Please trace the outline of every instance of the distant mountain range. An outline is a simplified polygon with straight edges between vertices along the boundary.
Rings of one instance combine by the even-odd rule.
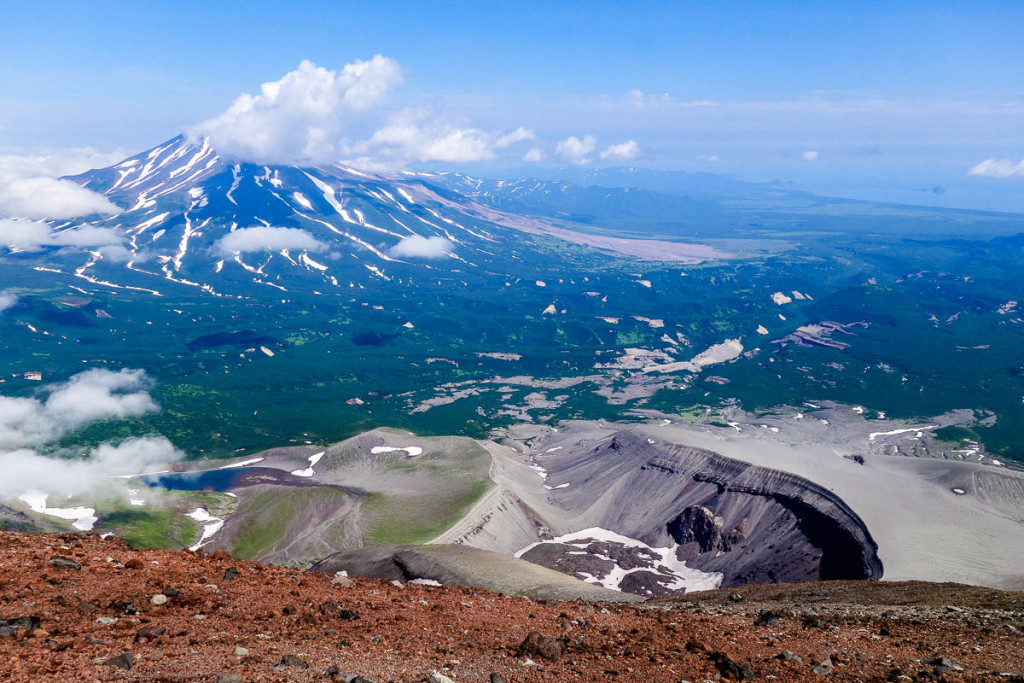
[[[384,176],[338,164],[306,167],[230,162],[206,142],[180,136],[112,166],[70,177],[126,209],[121,213],[92,221],[95,226],[116,229],[124,238],[124,250],[94,251],[88,261],[73,264],[76,274],[113,286],[156,291],[168,286],[196,287],[211,294],[243,295],[251,282],[288,291],[297,288],[325,293],[385,280],[405,281],[448,272],[489,273],[503,277],[526,276],[533,268],[552,266],[550,239],[590,246],[607,253],[617,251],[617,245],[586,236],[711,242],[769,236],[776,230],[791,236],[813,215],[835,230],[949,235],[967,231],[1006,235],[1024,230],[1019,217],[926,209],[908,212],[907,208],[827,198],[705,173],[660,172],[637,169],[573,171],[573,180],[484,180],[457,173],[404,173]],[[73,230],[78,224],[67,223],[57,230]]]

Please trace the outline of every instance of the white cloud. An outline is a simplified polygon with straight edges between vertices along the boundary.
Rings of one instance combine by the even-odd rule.
[[[6,246],[15,247],[23,251],[32,251],[49,246],[96,247],[110,247],[122,244],[125,236],[113,228],[102,228],[88,225],[70,229],[55,231],[46,223],[42,222],[0,219],[0,247]]]
[[[816,161],[819,156],[818,151],[808,151],[804,152],[801,156],[802,160],[810,162]]]
[[[584,135],[582,139],[572,136],[556,144],[556,153],[568,162],[577,165],[584,165],[588,164],[593,160],[589,156],[596,148],[596,139],[590,135]]]
[[[108,443],[101,444],[84,458],[71,459],[45,456],[31,449],[20,449],[6,452],[0,451],[0,470],[5,474],[0,480],[0,497],[15,498],[29,492],[52,494],[65,497],[88,494],[92,499],[101,496],[104,489],[116,487],[116,481],[113,477],[164,469],[167,464],[181,460],[185,456],[161,435],[127,439],[116,446]]]
[[[157,410],[157,406],[148,393],[152,382],[143,370],[124,369],[118,372],[102,369],[93,369],[75,375],[65,383],[51,388],[51,392],[45,403],[46,413],[59,424],[73,429],[101,419],[121,418],[146,414]]]
[[[65,497],[80,495],[96,500],[124,486],[113,477],[165,469],[167,464],[183,459],[183,454],[161,435],[130,438],[116,445],[103,443],[81,458],[75,448],[59,450],[49,455],[42,455],[35,447],[51,444],[76,429],[100,420],[139,416],[157,411],[158,407],[147,391],[153,384],[143,370],[125,369],[117,372],[106,369],[93,369],[75,375],[66,382],[43,387],[39,397],[0,397],[0,495],[0,499],[15,499],[27,493],[53,494]]]
[[[83,148],[54,152],[42,152],[31,155],[12,155],[0,156],[0,216],[15,216],[32,219],[51,219],[60,220],[93,214],[115,214],[121,210],[103,196],[68,180],[60,180],[59,176],[79,173],[93,168],[106,166],[124,158],[125,153],[121,151],[108,154],[100,153],[90,148]]]
[[[403,69],[395,60],[379,55],[369,60],[353,62],[334,72],[306,60],[279,80],[262,84],[260,94],[241,94],[223,114],[194,126],[188,131],[192,138],[208,137],[212,146],[224,157],[264,163],[311,164],[340,161],[369,170],[391,170],[415,162],[465,163],[493,159],[496,151],[536,137],[532,131],[521,126],[507,133],[490,132],[471,126],[454,124],[437,118],[425,109],[407,108],[388,114],[385,107],[389,93],[403,82]]]
[[[649,95],[638,89],[634,89],[627,93],[627,100],[630,105],[638,109],[663,108],[672,106],[674,102],[670,95],[666,93],[658,95]]]
[[[538,146],[534,146],[521,158],[525,162],[538,162],[543,160],[546,156],[542,148]]]
[[[91,169],[104,168],[121,161],[131,153],[120,149],[109,152],[101,152],[90,147],[58,150],[46,150],[24,155],[0,155],[0,179],[6,181],[12,178],[45,177],[55,178],[82,173]]]
[[[1024,159],[1015,164],[1010,159],[993,159],[984,160],[973,167],[968,171],[968,176],[973,176],[997,178],[1024,177]]]
[[[448,255],[454,247],[453,242],[441,236],[424,237],[417,234],[404,238],[391,248],[389,252],[392,256],[403,258],[416,258],[433,259],[442,258]]]
[[[8,309],[16,305],[18,301],[18,296],[14,293],[7,290],[0,290],[0,313],[2,313]]]
[[[515,130],[498,137],[494,144],[498,148],[506,148],[518,142],[537,139],[535,134],[530,130],[522,126]]]
[[[395,60],[377,54],[369,60],[357,60],[336,71],[326,69],[306,60],[279,80],[262,84],[259,95],[243,94],[220,116],[197,125],[189,132],[194,136],[208,136],[213,147],[224,156],[265,163],[315,163],[335,161],[339,158],[344,138],[352,134],[351,127],[359,123],[362,115],[383,103],[390,91],[403,82],[402,68]]]
[[[147,392],[152,383],[144,371],[127,369],[116,372],[105,369],[93,369],[75,375],[65,383],[53,385],[43,388],[49,394],[47,399],[0,396],[0,450],[16,448],[51,442],[80,427],[98,420],[138,416],[153,412],[159,408]]]
[[[610,146],[600,153],[601,160],[629,160],[640,156],[641,151],[636,141],[632,139],[628,141],[620,144]]]
[[[360,161],[379,167],[401,166],[409,162],[428,162],[463,163],[495,158],[493,148],[495,143],[490,134],[475,128],[457,128],[431,120],[424,111],[404,110],[390,118],[387,124],[375,132],[368,140],[350,146],[347,151],[352,154],[362,155]]]
[[[698,157],[702,160],[712,163],[718,162],[720,159],[719,155],[701,155]]]
[[[239,229],[227,234],[216,242],[215,250],[222,255],[230,256],[236,253],[242,253],[262,251],[278,251],[282,249],[289,249],[313,251],[324,251],[328,246],[318,241],[310,232],[302,229],[293,228],[257,226],[248,228]]]

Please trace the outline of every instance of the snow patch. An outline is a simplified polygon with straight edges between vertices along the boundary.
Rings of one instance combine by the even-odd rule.
[[[292,471],[290,474],[301,477],[313,477],[315,473],[313,467],[318,464],[318,463],[326,452],[321,452],[308,457],[309,466],[303,469]]]
[[[415,457],[420,455],[423,453],[423,449],[417,446],[403,447],[378,446],[371,448],[371,454],[381,454],[399,451],[405,451],[409,458]]]
[[[196,551],[209,541],[224,525],[224,520],[212,515],[206,508],[198,507],[186,516],[197,522],[206,523],[203,527],[203,532],[198,542],[189,548],[192,551]]]
[[[908,433],[915,433],[914,438],[922,438],[924,430],[936,429],[939,425],[927,425],[929,426],[893,430],[884,432],[874,432],[869,434],[869,441],[874,442],[879,436],[890,436]]]
[[[83,506],[68,508],[55,508],[47,507],[46,502],[49,495],[31,491],[19,496],[19,500],[25,502],[34,512],[67,520],[75,520],[72,525],[74,528],[84,531],[92,530],[94,525],[98,519],[95,514],[95,509]]]
[[[675,550],[678,546],[655,548],[636,540],[603,528],[593,527],[554,538],[549,541],[541,541],[528,546],[515,553],[515,557],[519,558],[534,547],[547,543],[569,545],[585,551],[594,541],[613,543],[630,548],[636,548],[653,556],[652,566],[646,566],[624,569],[613,558],[597,553],[587,552],[598,558],[616,563],[614,567],[604,578],[579,573],[586,582],[614,590],[620,590],[621,581],[629,574],[640,571],[653,572],[668,580],[665,584],[669,590],[691,592],[716,589],[720,587],[724,577],[723,573],[714,572],[708,573],[687,566],[685,562],[677,559]]]
[[[263,456],[249,459],[236,463],[223,466],[217,469],[227,469],[245,467],[254,464],[258,463],[264,460]]]

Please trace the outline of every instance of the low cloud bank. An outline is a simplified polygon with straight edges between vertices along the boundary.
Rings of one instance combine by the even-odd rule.
[[[122,151],[105,154],[89,148],[47,152],[30,155],[0,155],[0,216],[13,216],[35,220],[44,219],[63,220],[94,214],[109,215],[122,210],[102,195],[87,189],[72,181],[59,179],[61,176],[79,173],[94,168],[104,167],[123,159],[126,154]]]
[[[390,249],[390,255],[402,258],[412,258],[435,259],[442,258],[448,255],[454,247],[453,243],[449,240],[439,236],[425,237],[417,235],[413,235],[403,239]]]
[[[283,249],[319,252],[327,249],[327,245],[319,241],[309,232],[303,229],[293,228],[257,226],[235,230],[217,241],[214,248],[216,252],[223,256],[231,256],[237,253],[245,253],[265,251],[279,251]]]
[[[117,372],[105,369],[93,369],[77,374],[64,383],[47,386],[42,390],[49,395],[44,399],[0,396],[0,450],[43,444],[55,441],[72,431],[99,420],[139,416],[157,411],[158,407],[147,391],[153,384],[143,370],[124,369]]]
[[[0,290],[0,313],[2,313],[8,309],[16,305],[18,301],[18,296],[12,292],[5,290]]]
[[[125,236],[114,228],[103,228],[89,225],[55,232],[49,224],[42,222],[6,219],[0,218],[0,247],[9,246],[24,251],[35,251],[45,247],[64,246],[90,248],[95,247],[111,247],[120,246],[125,240]]]
[[[161,435],[127,439],[117,445],[103,444],[93,450],[84,458],[67,459],[42,455],[32,449],[22,449],[0,453],[0,470],[5,474],[0,480],[0,498],[15,499],[29,491],[62,497],[87,496],[95,499],[105,495],[120,484],[114,477],[163,470],[166,465],[183,459],[183,454]],[[53,502],[54,507],[60,504],[58,500]]]
[[[163,469],[165,465],[182,459],[184,455],[164,437],[156,435],[128,439],[116,445],[103,443],[81,458],[74,453],[43,454],[36,449],[58,440],[74,430],[98,421],[139,416],[155,412],[159,408],[148,392],[153,384],[143,370],[127,369],[119,371],[93,369],[75,375],[66,382],[43,387],[38,397],[0,397],[0,498],[11,501],[28,492],[52,494],[66,497],[80,495],[99,497],[120,486],[113,477]]]

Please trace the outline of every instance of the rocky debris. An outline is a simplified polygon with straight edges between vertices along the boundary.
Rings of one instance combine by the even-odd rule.
[[[552,661],[557,661],[561,658],[563,651],[562,643],[557,639],[545,636],[536,631],[531,631],[522,642],[519,647],[516,654],[517,657],[530,657],[537,656]]]
[[[257,564],[206,553],[131,550],[121,541],[88,534],[55,536],[0,532],[0,630],[0,681],[18,683],[54,680],[256,681],[265,680],[425,683],[433,671],[459,683],[517,681],[535,683],[586,683],[609,680],[665,682],[723,680],[778,680],[878,681],[893,680],[1008,683],[1024,672],[1024,595],[945,584],[858,582],[747,586],[632,604],[543,601],[466,587],[437,587],[405,582],[400,589],[383,580],[360,577],[341,591],[332,574]],[[45,564],[57,547],[84,564],[82,572],[57,570]],[[216,593],[202,589],[212,577],[220,577],[232,566],[239,574]],[[133,656],[132,671],[101,665],[127,652]],[[765,610],[780,616],[778,625],[751,626]],[[811,671],[827,657],[833,664],[831,675],[817,676]],[[802,628],[804,618],[818,619],[826,628]],[[158,591],[171,599],[155,606],[150,599]],[[354,611],[360,619],[339,619],[342,609]],[[556,660],[543,656],[549,646],[561,652]],[[527,641],[534,646],[520,654],[519,645]],[[128,561],[138,558],[137,569],[127,569]]]
[[[923,660],[923,663],[933,667],[934,674],[942,674],[960,672],[964,671],[964,668],[951,659],[944,656],[937,656],[939,657]]]
[[[223,576],[223,580],[230,581],[234,579],[238,576],[238,572],[237,568],[233,567],[229,567],[225,572]]]
[[[325,673],[325,677],[335,681],[342,681],[345,683],[375,683],[377,682],[359,675],[343,673],[340,667],[336,665],[332,665]]]
[[[444,675],[437,671],[433,671],[428,678],[429,683],[455,683],[452,679]]]
[[[284,654],[278,664],[274,665],[273,670],[280,670],[288,668],[309,669],[310,665],[305,659],[293,654]]]
[[[831,675],[834,673],[834,665],[830,657],[827,657],[819,663],[812,669],[812,673],[820,676]]]
[[[771,609],[761,609],[754,621],[754,626],[766,626],[773,627],[778,626],[782,615]]]
[[[151,604],[158,606],[166,604],[168,600],[168,598],[165,594],[162,593],[154,595],[151,599]]]
[[[59,569],[69,569],[79,571],[81,570],[81,565],[76,559],[60,556],[54,556],[49,559],[49,564]]]
[[[239,674],[229,673],[223,673],[218,675],[214,680],[214,683],[242,683],[243,679]]]
[[[331,601],[327,601],[322,604],[319,610],[322,614],[331,615],[343,620],[357,620],[361,618],[357,611],[343,607],[341,604]]]
[[[128,671],[134,670],[134,658],[130,652],[124,652],[115,657],[108,659],[103,662],[103,666],[108,666]]]
[[[37,616],[24,616],[8,620],[0,619],[0,637],[12,637],[17,636],[19,631],[31,633],[39,629],[41,624],[41,618]]]
[[[157,626],[145,626],[136,631],[135,642],[143,641],[143,642],[156,640],[165,633],[165,629]]]
[[[756,676],[754,672],[748,665],[733,659],[722,652],[714,652],[709,655],[709,658],[715,665],[722,677],[740,681],[750,681],[755,680]]]

